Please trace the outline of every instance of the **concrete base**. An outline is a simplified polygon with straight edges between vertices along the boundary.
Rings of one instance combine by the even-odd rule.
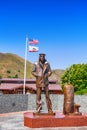
[[[44,114],[40,115],[34,115],[33,112],[28,112],[24,113],[24,126],[26,126],[32,128],[38,128],[53,127],[76,127],[83,126],[87,126],[87,113],[80,115],[81,116],[75,115],[76,116],[70,115],[64,115],[60,112],[55,112],[55,115],[50,115],[50,116],[46,114],[42,115]]]

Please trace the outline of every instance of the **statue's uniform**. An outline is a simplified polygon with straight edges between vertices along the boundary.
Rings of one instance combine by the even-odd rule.
[[[42,63],[38,61],[39,62],[35,62],[32,70],[32,74],[36,77],[36,89],[37,93],[36,97],[36,101],[37,109],[36,107],[37,112],[40,112],[41,104],[41,95],[42,87],[44,89],[46,98],[46,102],[49,114],[51,111],[52,113],[52,105],[49,95],[49,87],[48,89],[49,82],[48,78],[52,73],[50,66],[50,65],[46,60],[44,64],[42,64]]]

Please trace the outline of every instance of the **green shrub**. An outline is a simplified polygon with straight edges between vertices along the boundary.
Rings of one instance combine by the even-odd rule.
[[[8,74],[12,72],[9,70],[6,71]]]
[[[86,94],[87,96],[87,89],[83,89],[83,90],[78,91],[77,90],[75,94],[79,95],[83,95]]]
[[[82,94],[86,93],[87,85],[87,64],[73,64],[73,65],[69,67],[71,68],[67,68],[64,73],[61,79],[62,83],[62,89],[66,83],[69,83],[73,85],[74,87],[74,91],[78,94]]]

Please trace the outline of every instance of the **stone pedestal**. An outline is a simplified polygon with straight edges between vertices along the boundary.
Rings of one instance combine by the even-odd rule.
[[[76,115],[78,116],[69,115],[65,115],[60,112],[55,112],[55,114],[53,115],[48,115],[45,113],[41,115],[42,114],[38,115],[34,115],[33,112],[28,112],[24,113],[24,126],[26,126],[32,128],[38,128],[53,127],[76,127],[83,126],[87,126],[87,113],[83,114],[80,116]]]

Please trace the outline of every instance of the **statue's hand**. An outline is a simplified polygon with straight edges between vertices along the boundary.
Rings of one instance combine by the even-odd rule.
[[[37,77],[37,73],[36,72],[32,72],[32,75],[36,77]]]

